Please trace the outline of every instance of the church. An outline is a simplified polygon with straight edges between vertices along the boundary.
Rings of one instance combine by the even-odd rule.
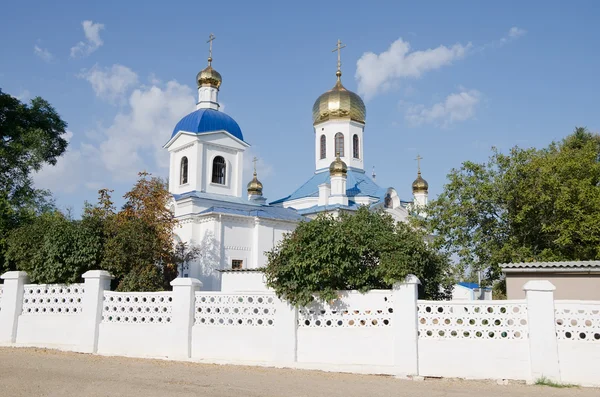
[[[263,187],[255,169],[252,179],[243,190],[243,166],[244,152],[250,145],[237,122],[219,109],[218,95],[222,84],[222,77],[212,66],[212,42],[215,37],[210,34],[208,66],[197,74],[198,100],[196,110],[182,118],[175,126],[169,140],[163,147],[170,153],[169,190],[172,196],[170,208],[179,222],[175,232],[176,240],[200,247],[200,256],[184,270],[183,277],[193,277],[203,281],[203,290],[222,290],[226,281],[221,275],[228,273],[246,273],[244,280],[251,282],[252,274],[266,265],[265,252],[270,250],[289,232],[293,231],[299,222],[308,221],[322,213],[352,212],[365,205],[372,209],[383,209],[397,221],[406,221],[410,211],[416,211],[428,203],[428,183],[422,178],[419,166],[417,177],[412,185],[413,201],[402,201],[393,187],[382,188],[375,181],[375,175],[370,176],[365,173],[363,152],[366,121],[366,107],[359,95],[346,89],[342,83],[340,51],[343,47],[339,39],[336,48],[338,55],[336,78],[333,88],[319,96],[313,105],[312,114],[315,137],[315,168],[310,177],[289,195],[269,203],[263,196]]]

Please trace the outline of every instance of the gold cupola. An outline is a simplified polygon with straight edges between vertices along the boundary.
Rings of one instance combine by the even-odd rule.
[[[196,79],[198,88],[207,86],[212,87],[219,89],[222,82],[222,78],[220,74],[216,70],[212,68],[212,41],[216,38],[211,32],[208,42],[210,46],[209,49],[208,66],[204,69],[200,71],[197,75]]]
[[[341,82],[341,75],[342,77],[340,54],[341,49],[346,47],[341,45],[341,41],[338,40],[338,45],[334,51],[338,51],[338,68],[336,73],[337,81],[334,87],[317,98],[313,106],[313,125],[326,121],[336,119],[347,119],[364,124],[366,119],[366,108],[364,103],[360,96],[353,92],[346,89]]]
[[[424,179],[422,178],[421,174],[420,165],[420,161],[422,158],[419,154],[416,159],[418,162],[418,173],[417,177],[412,184],[413,195],[415,193],[428,193],[428,182]]]
[[[331,164],[329,168],[330,174],[330,176],[346,176],[348,168],[345,162],[341,160],[339,153],[337,153],[336,158]]]
[[[262,196],[263,186],[263,184],[258,180],[256,171],[255,170],[253,174],[253,178],[247,185],[247,192],[249,196],[253,195]]]

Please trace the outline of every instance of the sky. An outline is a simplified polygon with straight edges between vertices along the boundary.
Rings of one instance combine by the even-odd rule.
[[[465,161],[486,161],[493,145],[504,152],[516,145],[523,147],[543,147],[568,135],[577,125],[600,131],[600,113],[598,103],[600,60],[600,1],[465,1],[445,2],[424,1],[322,2],[211,1],[128,2],[107,0],[100,2],[64,1],[60,2],[24,1],[3,3],[0,30],[0,88],[25,102],[38,95],[50,102],[68,124],[69,148],[54,167],[46,167],[33,177],[37,187],[51,190],[59,208],[79,213],[85,201],[95,202],[99,188],[111,188],[118,199],[129,189],[142,169],[165,178],[168,172],[168,152],[161,147],[167,142],[177,121],[196,107],[195,74],[206,66],[208,35],[214,33],[213,66],[224,77],[219,96],[224,111],[239,123],[246,141],[252,145],[245,157],[245,183],[251,179],[252,156],[258,156],[258,173],[269,201],[289,195],[314,173],[314,135],[311,108],[318,96],[335,85],[336,54],[332,52],[339,38],[347,46],[342,51],[343,84],[363,97],[367,110],[364,145],[365,168],[369,174],[374,166],[380,187],[395,187],[402,199],[412,200],[411,185],[417,170],[416,155],[422,156],[422,175],[429,183],[430,200],[442,192],[448,173]]]

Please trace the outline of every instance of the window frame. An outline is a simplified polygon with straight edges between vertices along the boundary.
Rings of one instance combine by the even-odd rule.
[[[341,157],[345,157],[345,149],[344,151],[345,139],[344,134],[340,132],[339,132],[334,135],[334,140],[335,154],[337,158],[338,154]]]
[[[326,148],[326,135],[324,134],[322,134],[320,138],[320,159],[324,159],[327,157]]]
[[[231,269],[234,270],[239,270],[243,269],[243,263],[244,261],[240,259],[232,259],[231,262]]]
[[[219,185],[227,185],[227,161],[222,155],[218,155],[213,158],[212,162],[211,177],[211,183]],[[219,166],[221,172],[217,174],[217,170],[215,166]],[[222,159],[222,163],[217,161],[218,159]]]
[[[180,161],[180,177],[179,179],[180,185],[185,185],[189,183],[189,161],[187,157],[188,156],[183,156]]]
[[[360,159],[360,150],[359,139],[358,134],[354,134],[353,137],[353,158],[356,159]]]

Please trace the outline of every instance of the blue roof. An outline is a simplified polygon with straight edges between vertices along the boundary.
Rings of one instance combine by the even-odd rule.
[[[378,186],[370,177],[366,175],[364,171],[350,168],[347,174],[347,188],[346,193],[349,198],[365,196],[383,199],[387,190]],[[305,183],[290,195],[281,199],[271,202],[271,204],[278,204],[286,201],[309,197],[318,197],[319,193],[318,185],[329,182],[330,175],[327,169],[322,172],[316,173]]]
[[[175,136],[179,131],[183,131],[195,133],[204,133],[224,130],[242,141],[244,140],[241,129],[235,120],[223,112],[212,109],[199,109],[182,118],[177,124],[174,129],[171,138]]]

